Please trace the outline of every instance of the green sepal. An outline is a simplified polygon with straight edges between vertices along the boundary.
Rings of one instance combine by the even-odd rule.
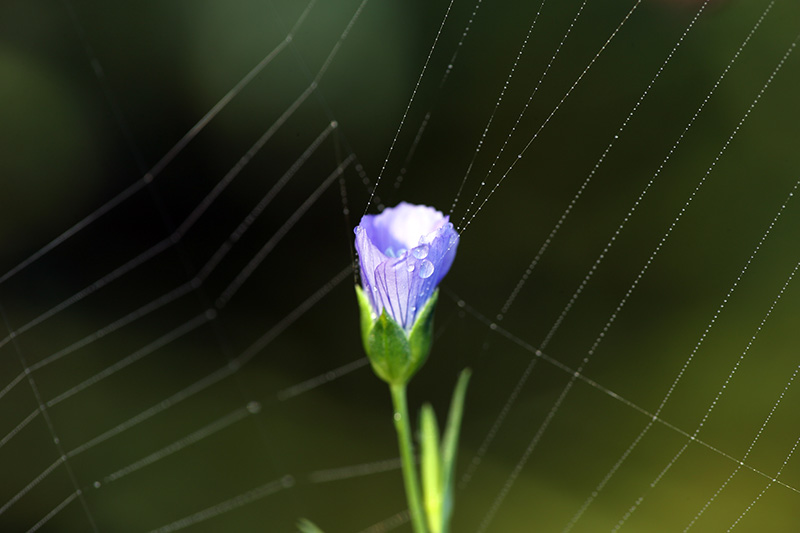
[[[420,422],[421,458],[421,468],[423,503],[430,533],[442,533],[443,486],[442,481],[442,464],[440,452],[439,433],[438,426],[433,408],[429,403],[422,406]]]
[[[433,324],[433,316],[438,295],[438,290],[436,290],[418,315],[410,331],[406,332],[384,309],[379,317],[374,318],[374,311],[367,295],[360,286],[356,285],[356,290],[360,314],[362,341],[374,371],[381,379],[391,384],[406,384],[426,360],[432,344]]]
[[[374,371],[383,380],[392,384],[404,384],[412,377],[409,372],[412,356],[406,332],[384,310],[372,326],[367,338],[367,352]]]
[[[366,353],[369,351],[368,342],[369,334],[372,328],[374,318],[372,306],[368,297],[360,285],[355,285],[360,314],[360,325],[363,345]]]
[[[410,379],[424,363],[429,355],[433,339],[433,319],[439,292],[437,288],[426,303],[421,311],[417,316],[415,321],[409,334],[409,341],[412,357],[410,372],[408,379]]]

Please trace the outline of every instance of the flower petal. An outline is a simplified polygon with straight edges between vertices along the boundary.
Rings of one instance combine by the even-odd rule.
[[[356,236],[355,243],[360,265],[360,273],[363,287],[372,304],[377,316],[379,315],[382,308],[376,300],[375,293],[377,290],[374,273],[379,264],[386,261],[387,257],[373,244],[369,237],[368,231],[360,225],[355,230]]]
[[[454,259],[459,238],[448,217],[431,207],[414,205],[403,202],[396,207],[387,209],[379,215],[365,215],[356,229],[356,247],[359,255],[362,283],[370,298],[377,316],[384,310],[399,324],[407,330],[411,329],[417,316],[451,266]]]
[[[424,291],[424,280],[413,272],[408,270],[409,261],[407,257],[403,259],[383,262],[375,269],[375,276],[380,307],[385,310],[395,321],[405,329],[409,330],[413,324],[413,320],[416,315],[418,299],[416,296]]]

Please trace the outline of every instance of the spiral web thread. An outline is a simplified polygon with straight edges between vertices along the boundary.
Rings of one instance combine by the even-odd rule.
[[[65,473],[72,488],[27,526],[30,532],[46,527],[52,519],[78,503],[90,529],[98,530],[95,512],[85,498],[87,491],[100,491],[167,458],[185,453],[197,444],[251,421],[263,443],[268,442],[268,427],[259,417],[265,409],[280,406],[368,366],[364,357],[304,379],[266,396],[237,381],[242,404],[144,456],[119,466],[86,485],[75,463],[93,450],[228,380],[237,380],[255,358],[262,356],[282,335],[352,275],[352,265],[338,265],[320,287],[301,287],[299,302],[245,348],[235,349],[219,319],[240,290],[258,277],[259,269],[277,246],[337,182],[341,187],[342,210],[347,217],[346,181],[354,181],[367,192],[366,212],[376,197],[383,176],[434,53],[443,45],[439,40],[454,4],[447,5],[377,179],[373,184],[341,131],[341,126],[319,90],[326,71],[336,66],[337,54],[370,6],[366,0],[358,2],[318,70],[307,74],[308,84],[193,209],[175,225],[164,219],[166,235],[59,302],[19,324],[2,308],[7,332],[0,341],[4,356],[17,358],[21,370],[0,384],[0,403],[4,403],[27,386],[36,402],[33,409],[21,415],[11,429],[0,430],[0,453],[36,423],[42,422],[54,446],[55,459],[0,504],[0,518],[55,474]],[[695,431],[686,430],[661,417],[662,408],[782,214],[789,208],[797,182],[763,234],[658,408],[652,411],[628,399],[587,375],[585,368],[647,270],[731,142],[789,57],[797,42],[793,42],[690,195],[600,332],[579,366],[569,366],[545,350],[650,187],[773,6],[770,1],[704,100],[541,343],[537,347],[501,325],[530,277],[596,172],[706,7],[702,4],[643,92],[493,320],[458,296],[456,307],[466,314],[460,321],[475,320],[486,330],[507,340],[532,355],[531,362],[487,434],[460,484],[466,490],[509,412],[515,405],[536,361],[543,360],[570,379],[492,502],[478,530],[486,531],[573,386],[580,382],[647,419],[647,424],[571,518],[564,530],[573,529],[655,423],[688,440],[649,486],[655,487],[690,444],[699,445],[734,464],[734,470],[685,527],[689,530],[741,469],[752,472],[769,482],[729,527],[733,529],[773,485],[800,495],[798,488],[779,478],[795,452],[796,441],[775,475],[747,463],[748,456],[796,377],[795,369],[744,455],[738,458],[697,435],[717,402],[711,404]],[[222,359],[218,366],[144,410],[77,445],[65,446],[50,414],[55,408],[201,329],[215,332]],[[326,120],[313,139],[203,263],[193,264],[182,244],[245,169],[311,99],[316,99]],[[187,264],[187,280],[81,338],[32,361],[21,342],[83,302],[93,299],[151,262],[172,253]],[[268,75],[271,63],[289,52],[317,4],[312,0],[302,9],[283,38],[148,170],[137,180],[0,276],[0,287],[12,284],[18,277],[145,191],[158,195],[152,186],[169,166],[238,95],[260,75]],[[135,326],[137,322],[192,295],[203,302],[200,311],[165,331],[145,345],[115,356],[114,362],[85,379],[70,384],[61,393],[47,397],[41,393],[36,374],[105,338]],[[302,174],[304,165],[335,140],[345,150],[324,176],[319,176],[301,203],[230,278],[221,292],[208,287],[208,282],[246,233],[271,207],[281,191]],[[174,531],[196,526],[248,505],[303,486],[339,482],[398,470],[396,458],[341,467],[286,473],[158,527],[152,531]],[[515,166],[626,24],[634,24],[635,2],[549,113],[481,201],[479,197],[539,89],[588,2],[582,2],[521,110],[465,211],[461,233],[472,224],[506,179],[513,179]],[[515,70],[540,16],[546,16],[544,1],[533,18],[452,203],[454,210]],[[116,115],[119,108],[99,61],[70,3],[63,3]],[[480,0],[471,7],[467,23],[456,31],[461,37],[454,48],[445,51],[451,58],[438,82],[441,90],[450,76],[480,12]],[[740,357],[744,358],[795,276],[795,265]],[[426,112],[398,176],[404,176],[428,124],[436,116]],[[386,531],[407,524],[408,513],[401,511],[363,531]],[[647,491],[635,500],[614,528],[621,529],[645,498]],[[738,367],[737,362],[717,396],[721,395]],[[121,131],[129,133],[123,119],[118,120]],[[395,190],[406,180],[397,178]]]

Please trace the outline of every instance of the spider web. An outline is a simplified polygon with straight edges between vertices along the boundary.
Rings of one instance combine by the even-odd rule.
[[[592,0],[498,4],[481,2],[310,2],[193,2],[95,5],[78,2],[7,4],[0,9],[5,97],[2,143],[3,250],[0,259],[0,442],[2,530],[14,531],[287,531],[304,516],[330,531],[410,530],[386,392],[362,355],[355,311],[352,229],[362,214],[405,200],[448,209],[462,236],[458,259],[442,287],[433,356],[409,387],[413,413],[428,400],[443,414],[459,368],[474,368],[462,435],[455,531],[680,531],[693,530],[791,531],[800,518],[797,369],[798,261],[797,45],[800,11],[791,1],[632,1],[611,6]]]

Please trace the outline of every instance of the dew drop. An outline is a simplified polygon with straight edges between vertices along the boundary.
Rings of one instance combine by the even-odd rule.
[[[415,266],[413,263],[409,262],[406,268],[408,272],[413,272],[415,268]]]
[[[419,277],[423,279],[429,278],[433,274],[434,270],[434,266],[431,262],[427,260],[423,260],[420,265],[419,273]]]
[[[413,256],[418,259],[422,259],[426,258],[429,252],[429,246],[426,244],[422,244],[412,250]]]

